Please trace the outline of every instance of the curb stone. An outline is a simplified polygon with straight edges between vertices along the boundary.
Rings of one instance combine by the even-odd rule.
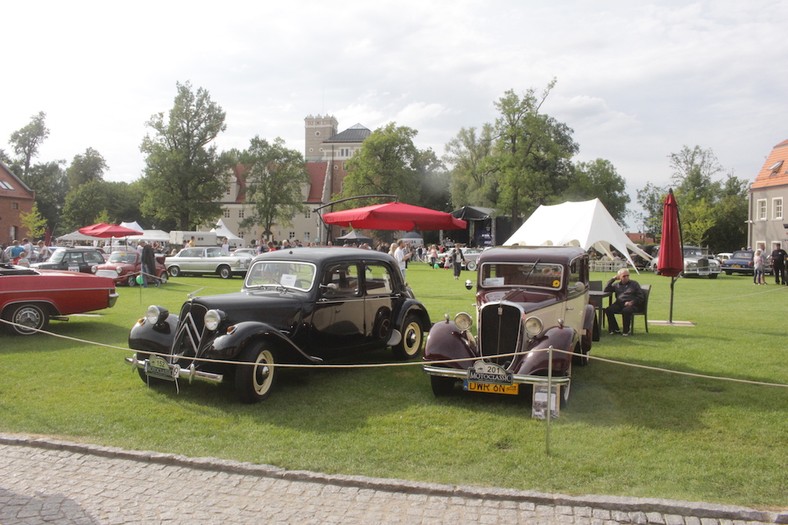
[[[654,498],[641,498],[593,495],[574,496],[523,490],[452,485],[350,475],[335,475],[299,470],[289,470],[269,465],[256,464],[206,457],[193,457],[150,451],[138,451],[59,440],[46,437],[8,434],[0,434],[0,444],[33,447],[106,457],[219,472],[226,472],[294,481],[302,481],[389,492],[487,500],[509,501],[521,503],[559,507],[587,507],[595,510],[641,514],[649,523],[662,522],[661,516],[691,516],[699,519],[724,520],[780,524],[788,524],[788,509],[777,512],[772,512],[737,506]]]

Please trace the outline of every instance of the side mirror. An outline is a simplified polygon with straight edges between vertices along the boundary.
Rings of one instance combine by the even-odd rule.
[[[575,283],[574,287],[576,292],[584,292],[587,287],[588,286],[584,283],[580,281],[579,281]]]

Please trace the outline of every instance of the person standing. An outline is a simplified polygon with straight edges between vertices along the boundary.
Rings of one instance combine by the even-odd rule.
[[[141,260],[141,269],[143,278],[142,281],[142,286],[147,287],[149,278],[151,278],[158,287],[158,282],[155,271],[155,254],[152,245],[143,241],[139,242],[143,245]]]
[[[394,258],[396,259],[404,280],[406,280],[407,261],[411,256],[410,252],[407,249],[404,241],[401,240],[397,243],[392,243],[392,246],[395,246],[394,254]]]
[[[788,253],[779,245],[775,245],[775,247],[771,254],[772,266],[776,284],[788,285],[786,281],[786,260],[788,257]]]
[[[758,285],[765,284],[763,275],[764,269],[764,263],[762,253],[760,249],[756,249],[754,253],[753,260],[754,280],[754,284]]]
[[[631,335],[633,319],[633,314],[641,308],[644,298],[644,294],[642,289],[638,282],[630,279],[629,269],[625,268],[620,268],[615,276],[609,280],[604,290],[606,292],[615,294],[616,299],[614,303],[604,309],[608,322],[609,330],[609,334],[614,334],[621,333],[616,319],[615,314],[621,314],[623,323],[623,335],[627,336]]]
[[[451,256],[453,261],[453,269],[454,279],[458,280],[461,273],[462,267],[465,261],[461,246],[455,243]]]
[[[50,251],[42,239],[38,243],[39,250],[37,262],[44,262],[49,259],[51,255]]]
[[[221,248],[222,255],[229,255],[230,253],[229,245],[229,241],[227,237],[224,237],[222,241]]]

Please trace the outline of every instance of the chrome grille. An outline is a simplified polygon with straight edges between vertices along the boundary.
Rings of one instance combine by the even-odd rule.
[[[204,317],[207,310],[204,306],[190,302],[186,302],[181,309],[177,331],[175,339],[173,343],[172,353],[176,362],[178,356],[189,357],[195,357],[199,356],[200,343],[204,330]]]
[[[487,357],[503,354],[509,354],[519,350],[522,330],[522,310],[514,304],[500,303],[490,303],[481,307],[479,329],[479,343],[481,355]],[[512,356],[492,360],[504,366],[513,360]]]

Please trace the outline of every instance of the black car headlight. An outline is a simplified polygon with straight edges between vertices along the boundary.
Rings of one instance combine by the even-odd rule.
[[[204,322],[205,328],[211,331],[215,331],[219,326],[225,317],[225,315],[222,311],[213,309],[207,311],[204,317]]]
[[[145,316],[145,318],[148,323],[155,325],[165,321],[169,315],[169,312],[166,308],[154,305],[148,306]]]

